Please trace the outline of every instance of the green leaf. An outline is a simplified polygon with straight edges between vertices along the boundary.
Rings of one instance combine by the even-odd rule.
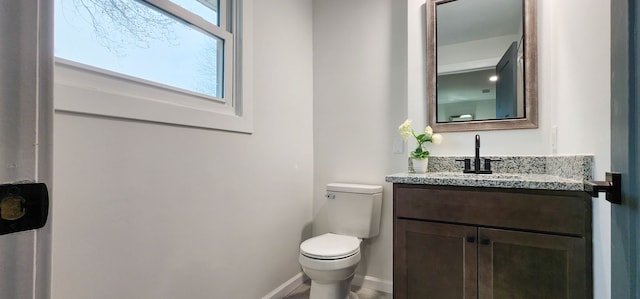
[[[410,157],[414,159],[424,159],[428,158],[429,154],[429,152],[425,150],[424,151],[421,149],[416,149],[416,150],[410,153]]]

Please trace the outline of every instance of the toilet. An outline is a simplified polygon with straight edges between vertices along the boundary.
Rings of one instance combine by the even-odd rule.
[[[355,184],[332,183],[327,185],[327,208],[330,232],[305,240],[300,246],[299,261],[304,272],[311,280],[310,299],[358,299],[357,295],[349,290],[358,264],[361,259],[360,246],[362,239],[378,236],[381,216],[382,186]]]

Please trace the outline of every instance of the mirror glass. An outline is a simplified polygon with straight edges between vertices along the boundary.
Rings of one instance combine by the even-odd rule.
[[[535,16],[527,15],[535,12],[535,0],[431,0],[427,8],[428,24],[428,70],[430,87],[429,106],[430,125],[443,131],[524,128],[537,128],[537,95],[535,41]]]

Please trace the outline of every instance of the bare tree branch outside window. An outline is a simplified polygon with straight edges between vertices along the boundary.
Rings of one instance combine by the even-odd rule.
[[[176,38],[174,28],[176,22],[169,17],[153,9],[149,9],[146,5],[138,1],[132,0],[73,0],[74,5],[79,17],[83,18],[86,22],[94,28],[95,35],[101,45],[113,52],[117,54],[122,54],[122,49],[129,47],[150,48],[150,40],[161,40],[173,45]]]
[[[132,76],[220,98],[223,97],[224,76],[221,62],[225,41],[209,33],[190,25],[184,20],[172,16],[142,0],[58,0],[56,9],[60,14],[57,22],[65,22],[56,29],[67,38],[65,45],[59,44],[63,58]],[[69,39],[75,33],[85,39]],[[203,9],[212,9],[210,4]]]

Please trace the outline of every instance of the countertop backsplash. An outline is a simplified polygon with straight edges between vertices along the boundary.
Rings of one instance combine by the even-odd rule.
[[[580,191],[584,190],[584,181],[592,179],[594,155],[574,155],[570,156],[483,156],[482,159],[487,158],[500,161],[491,162],[493,174],[463,174],[464,163],[456,160],[467,159],[473,159],[473,157],[465,156],[429,156],[428,172],[424,174],[409,173],[407,172],[387,175],[385,181],[395,183],[485,187],[557,190],[569,190]]]
[[[594,155],[568,155],[566,156],[481,156],[481,162],[486,158],[499,161],[491,162],[491,167],[494,173],[540,174],[551,175],[569,179],[580,180],[592,180],[593,172]],[[473,156],[429,156],[428,172],[462,172],[464,163],[456,160],[471,159],[473,168]]]

